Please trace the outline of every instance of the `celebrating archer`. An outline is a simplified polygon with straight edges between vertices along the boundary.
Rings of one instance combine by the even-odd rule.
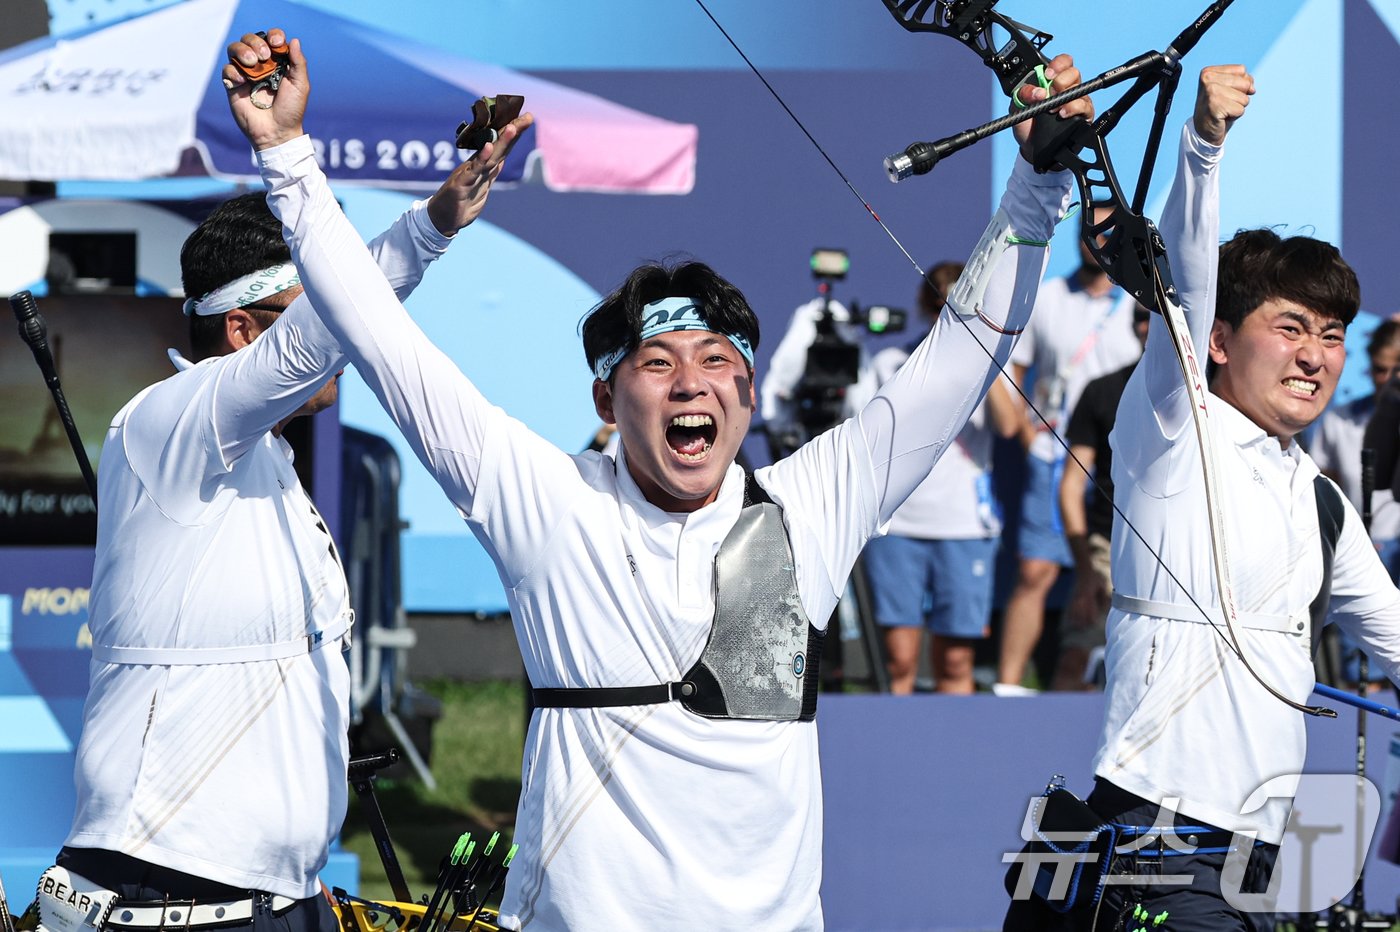
[[[272,209],[281,218],[304,285],[325,323],[488,551],[502,577],[537,706],[528,734],[516,839],[520,846],[501,909],[502,926],[538,929],[820,928],[821,818],[813,672],[823,630],[858,552],[929,470],[972,411],[1030,312],[1045,260],[1044,244],[1069,201],[1067,174],[1038,175],[1020,162],[972,267],[987,271],[962,283],[941,322],[863,411],[766,470],[747,477],[733,460],[751,419],[757,319],[741,293],[704,264],[644,265],[593,310],[582,328],[596,411],[621,434],[621,453],[566,455],[494,406],[411,322],[337,207],[301,129],[300,113],[256,109],[236,87],[229,94],[235,118],[257,149]],[[1066,55],[1051,63],[1052,90],[1076,85],[1079,74]],[[1086,99],[1065,108],[1066,117],[1090,112]],[[1044,89],[1025,88],[1023,101],[1043,99]],[[293,39],[292,67],[307,67]]]

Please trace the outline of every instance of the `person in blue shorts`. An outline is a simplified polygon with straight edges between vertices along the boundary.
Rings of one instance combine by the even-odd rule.
[[[1025,693],[1022,683],[1027,666],[1041,636],[1047,599],[1063,568],[1074,566],[1057,503],[1065,453],[1052,432],[1063,430],[1085,386],[1092,380],[1136,361],[1142,349],[1132,329],[1132,300],[1119,292],[1088,250],[1081,244],[1081,267],[1066,277],[1045,282],[1038,296],[1034,317],[1012,355],[1013,373],[1018,385],[1027,386],[1044,421],[1032,414],[1021,422],[1020,433],[1027,455],[1018,544],[1017,580],[1005,606],[996,690],[1001,696]]]
[[[868,542],[862,560],[871,586],[876,622],[883,627],[891,693],[910,694],[914,689],[924,627],[931,631],[930,658],[937,692],[972,693],[975,641],[987,636],[997,550],[1001,533],[1001,517],[991,494],[990,470],[993,436],[1014,437],[1021,420],[1020,408],[1004,384],[997,380],[929,475],[891,517],[886,535]],[[962,271],[962,263],[946,262],[934,266],[918,292],[919,309],[931,328],[937,320],[949,289]],[[872,365],[878,384],[888,381],[908,357],[911,348],[892,347],[877,354]]]

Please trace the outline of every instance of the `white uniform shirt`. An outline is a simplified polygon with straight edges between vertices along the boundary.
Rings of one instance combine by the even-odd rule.
[[[366,380],[492,556],[504,584],[529,680],[537,687],[647,686],[677,680],[697,660],[712,625],[714,555],[741,512],[743,473],[731,465],[715,502],[691,514],[667,514],[645,500],[628,471],[625,442],[617,460],[595,453],[566,455],[486,401],[472,383],[413,326],[377,277],[332,201],[305,139],[260,153],[271,208],[289,224],[289,240],[308,291]],[[502,911],[506,927],[631,930],[734,928],[820,929],[821,796],[815,723],[711,720],[665,704],[622,708],[543,708],[533,716],[526,740],[516,838],[520,848],[509,874]],[[756,477],[784,510],[803,608],[814,624],[825,625],[863,543],[926,473],[946,438],[960,429],[990,379],[990,360],[953,314],[944,321],[870,407]],[[1013,245],[999,264],[985,303],[990,316],[1015,329],[1026,319],[1044,261],[1044,250]],[[1020,164],[1004,202],[1019,235],[1043,240],[1068,199],[1067,176],[1038,176]],[[1005,359],[1013,342],[974,321],[970,329]]]
[[[988,420],[987,404],[984,399],[976,408],[963,428],[928,475],[897,510],[882,532],[889,534],[925,540],[944,539],[983,539],[1000,536],[1002,526],[992,495],[990,474],[994,435]],[[908,357],[908,350],[902,347],[890,347],[875,355],[872,366],[877,385],[885,385]]]
[[[1330,409],[1319,420],[1318,427],[1309,451],[1318,468],[1339,477],[1338,484],[1346,497],[1359,512],[1362,505],[1360,453],[1363,448],[1366,425],[1375,407],[1375,395],[1369,395]],[[1382,487],[1372,491],[1372,519],[1370,536],[1375,543],[1384,543],[1400,537],[1400,507],[1389,488]]]
[[[1040,290],[1031,323],[1013,353],[1012,362],[1019,366],[1035,368],[1032,402],[1055,430],[1064,427],[1086,385],[1091,381],[1134,362],[1141,354],[1141,345],[1132,328],[1133,299],[1115,290],[1096,298],[1078,286],[1072,276],[1046,281]],[[1064,450],[1036,418],[1039,429],[1028,454],[1047,463],[1064,456]]]
[[[1304,716],[1267,693],[1226,646],[1224,633],[1211,625],[1126,613],[1114,608],[1108,620],[1106,720],[1094,767],[1096,775],[1153,802],[1178,798],[1177,810],[1195,819],[1278,843],[1284,832],[1291,799],[1276,798],[1249,812],[1241,811],[1248,796],[1273,777],[1300,774],[1305,760]],[[1269,684],[1294,700],[1306,702],[1314,682],[1308,631],[1309,607],[1321,584],[1321,555],[1313,481],[1317,468],[1295,442],[1285,449],[1233,407],[1211,394],[1207,403],[1221,480],[1232,581],[1239,613],[1288,617],[1303,628],[1299,634],[1239,628],[1248,661]],[[1116,515],[1112,538],[1114,591],[1192,611],[1191,601],[1169,577],[1163,562],[1214,617],[1220,620],[1199,452],[1180,369],[1163,322],[1153,319],[1145,354],[1125,389],[1112,435],[1115,500],[1161,564]],[[1213,319],[1218,235],[1218,148],[1206,144],[1189,125],[1183,135],[1182,160],[1165,210],[1162,230],[1200,359]],[[1349,505],[1334,557],[1331,616],[1367,646],[1392,676],[1400,672],[1400,599]]]
[[[223,648],[294,641],[336,625],[348,609],[345,578],[329,535],[293,470],[291,447],[269,430],[316,392],[346,361],[302,296],[247,348],[191,366],[141,392],[117,414],[107,434],[99,469],[99,525],[89,625],[95,646],[156,649]],[[106,663],[94,657],[76,765],[77,811],[66,845],[109,849],[224,884],[299,898],[311,896],[345,812],[349,676],[338,643],[287,659],[189,665]],[[373,247],[391,279],[406,295],[447,243],[419,207],[399,220]]]

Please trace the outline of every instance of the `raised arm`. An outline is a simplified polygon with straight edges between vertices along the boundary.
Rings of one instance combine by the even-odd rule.
[[[211,420],[224,463],[232,464],[267,432],[290,415],[348,362],[337,340],[324,328],[303,294],[292,303],[274,326],[265,331],[251,346],[220,363],[226,367],[212,401]],[[414,291],[431,263],[445,253],[455,234],[475,220],[484,208],[490,185],[480,183],[479,173],[467,163],[458,166],[429,199],[417,202],[369,244],[369,253],[401,302]],[[293,67],[275,98],[272,111],[258,111],[265,119],[254,127],[270,139],[299,132],[310,87],[303,62]],[[250,65],[271,55],[267,39],[250,33],[228,47],[228,56]],[[230,65],[222,76],[232,97],[246,96],[243,76]],[[280,30],[269,30],[269,40],[286,41]]]
[[[1194,117],[1183,130],[1177,169],[1160,225],[1181,306],[1186,317],[1197,356],[1204,363],[1210,329],[1214,318],[1219,240],[1219,186],[1218,167],[1227,133],[1247,107],[1255,83],[1242,65],[1209,66],[1201,71]],[[1165,441],[1175,439],[1190,421],[1189,403],[1179,363],[1163,320],[1153,318],[1139,374]]]
[[[307,294],[329,333],[341,346],[448,495],[464,513],[470,513],[479,470],[483,423],[490,406],[450,359],[433,346],[410,319],[334,199],[313,154],[309,139],[301,134],[300,113],[279,120],[277,112],[290,79],[297,88],[306,84],[306,62],[297,39],[290,40],[291,67],[271,111],[261,111],[249,103],[247,92],[234,81],[230,87],[230,105],[237,123],[256,149],[274,215],[280,219]],[[466,209],[457,216],[478,212],[514,141],[533,121],[527,113],[502,130],[498,142],[483,148],[458,170]]]
[[[221,359],[216,391],[209,400],[209,417],[223,462],[230,467],[262,436],[293,413],[330,378],[348,364],[338,341],[324,328],[303,293],[292,302],[275,323],[247,347]],[[369,253],[401,301],[414,291],[430,263],[443,253],[450,242],[429,220],[425,201],[402,214],[392,226],[368,245]]]
[[[1068,171],[1037,175],[1025,159],[1017,159],[1000,207],[952,291],[937,324],[898,371],[856,418],[870,452],[882,525],[929,472],[979,404],[993,379],[1007,366],[1015,338],[1028,322],[1048,256],[1047,244],[1069,203],[1072,179]],[[1077,85],[1080,75],[1069,56],[1060,55],[1046,72],[1052,77],[1052,94]],[[1093,105],[1084,97],[1060,112],[1067,119],[1091,113]]]

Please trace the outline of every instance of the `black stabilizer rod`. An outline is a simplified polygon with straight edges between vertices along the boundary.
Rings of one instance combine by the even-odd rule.
[[[365,817],[392,891],[398,902],[413,902],[402,866],[399,861],[382,812],[374,792],[374,783],[377,772],[395,763],[399,758],[398,749],[392,748],[383,751],[351,759],[348,765],[348,780],[361,802]]]
[[[1149,52],[1068,90],[984,124],[934,142],[915,142],[902,152],[889,156],[884,163],[888,177],[894,183],[912,176],[926,174],[942,159],[1010,127],[1060,107],[1072,101],[1117,84],[1162,65],[1167,60],[1161,52]]]
[[[1166,54],[1170,59],[1178,60],[1183,57],[1193,48],[1208,29],[1215,24],[1234,0],[1216,0],[1190,25],[1179,34],[1167,48]]]
[[[9,300],[17,321],[20,336],[30,348],[52,395],[66,433],[86,484],[95,504],[97,500],[97,486],[96,479],[70,410],[62,391],[53,356],[48,344],[47,328],[31,292],[26,290],[11,296]]]

